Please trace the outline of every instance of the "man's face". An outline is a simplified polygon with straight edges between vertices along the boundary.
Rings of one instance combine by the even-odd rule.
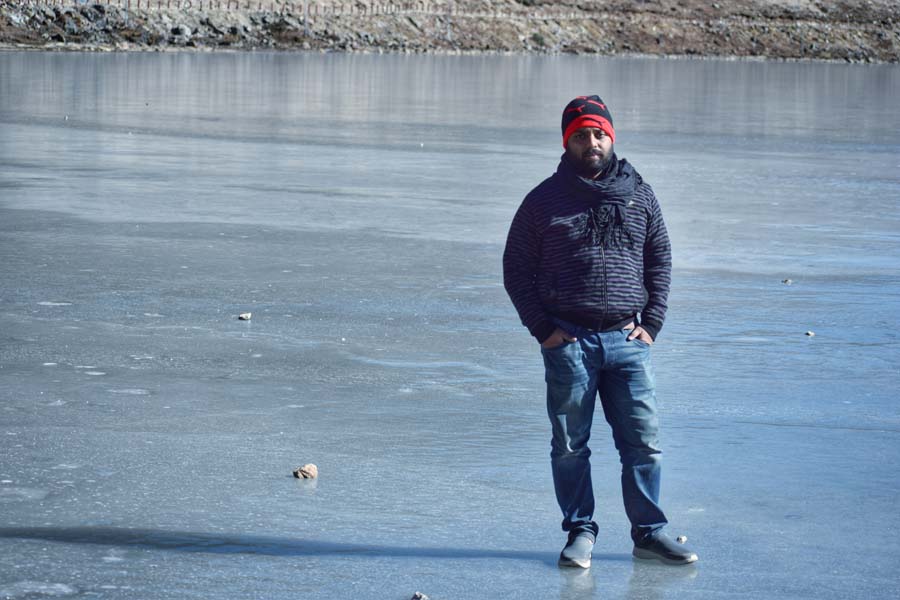
[[[577,170],[583,177],[592,178],[599,174],[606,166],[613,154],[613,143],[610,137],[600,128],[584,127],[575,131],[568,139],[566,151],[568,157]]]

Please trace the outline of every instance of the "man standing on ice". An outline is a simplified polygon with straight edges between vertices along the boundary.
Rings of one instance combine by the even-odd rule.
[[[527,194],[511,223],[503,259],[505,287],[524,325],[541,345],[547,385],[547,409],[552,426],[551,463],[556,495],[563,514],[562,527],[569,539],[560,556],[559,565],[588,568],[599,526],[593,521],[594,505],[588,442],[598,396],[622,464],[622,492],[636,557],[674,564],[695,563],[697,555],[662,532],[667,520],[659,504],[661,470],[655,385],[650,362],[650,350],[664,322],[671,277],[670,243],[656,197],[651,188],[625,159],[618,159],[614,151],[615,132],[609,110],[598,96],[581,96],[568,103],[562,115],[563,156],[555,173]]]

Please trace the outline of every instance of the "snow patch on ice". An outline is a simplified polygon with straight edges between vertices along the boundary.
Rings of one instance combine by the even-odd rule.
[[[49,491],[44,489],[24,487],[4,487],[0,489],[0,503],[8,503],[24,501],[37,501],[45,499],[49,495]]]
[[[106,390],[110,393],[115,394],[125,395],[144,396],[150,394],[149,390],[140,388],[126,388],[122,389],[112,389]]]
[[[124,556],[124,552],[120,550],[110,550],[106,556],[103,556],[101,560],[105,562],[122,562],[125,560]]]
[[[44,306],[56,307],[61,306],[70,306],[73,304],[70,302],[62,302],[46,301],[42,301],[37,303],[39,304],[37,305]]]
[[[77,589],[65,584],[31,581],[26,581],[17,582],[0,587],[0,598],[11,600],[22,598],[30,598],[43,596],[54,597],[70,596],[78,593]]]

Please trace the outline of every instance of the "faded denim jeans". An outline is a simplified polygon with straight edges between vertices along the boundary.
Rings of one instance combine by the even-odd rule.
[[[556,497],[564,516],[562,527],[564,531],[587,530],[597,536],[598,526],[593,520],[594,502],[591,474],[589,441],[595,405],[598,396],[618,451],[622,468],[621,483],[625,509],[632,526],[631,535],[635,543],[647,540],[665,526],[667,519],[658,504],[661,472],[655,387],[650,358],[650,346],[639,340],[627,341],[628,331],[594,332],[560,321],[560,326],[579,339],[554,348],[542,349],[547,387],[547,407],[552,426],[551,461]]]

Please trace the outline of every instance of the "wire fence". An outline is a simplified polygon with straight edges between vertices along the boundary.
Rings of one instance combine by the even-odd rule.
[[[452,1],[386,2],[323,2],[299,0],[19,0],[18,4],[50,7],[113,6],[126,10],[172,10],[176,11],[209,10],[242,12],[263,11],[301,15],[308,19],[319,17],[358,17],[400,15],[449,16],[466,18],[489,19],[567,20],[587,18],[585,13],[573,11],[570,6],[544,7],[534,10],[527,8],[487,11],[470,11]]]

